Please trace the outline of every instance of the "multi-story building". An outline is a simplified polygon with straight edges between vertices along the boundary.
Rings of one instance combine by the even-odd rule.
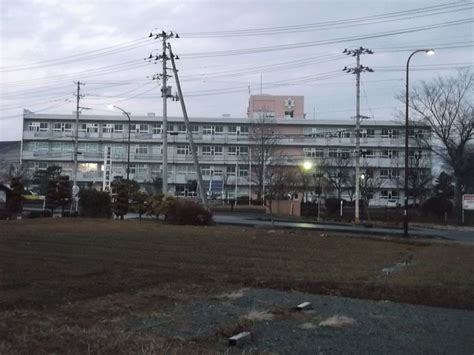
[[[266,124],[275,132],[277,153],[285,158],[285,164],[298,166],[306,160],[312,160],[314,168],[306,173],[316,176],[324,169],[327,174],[342,184],[341,188],[333,188],[328,193],[348,199],[352,199],[353,189],[349,178],[354,169],[354,149],[355,145],[354,120],[311,120],[293,117],[267,120]],[[258,124],[258,119],[248,118],[190,118],[191,128],[198,152],[205,188],[218,195],[230,197],[251,195],[255,198],[255,182],[251,178],[256,170],[250,158],[256,142],[251,138],[251,133]],[[77,179],[79,186],[87,186],[100,189],[104,184],[105,151],[110,146],[111,176],[126,176],[128,140],[128,122],[123,116],[97,115],[80,115],[78,134],[78,168]],[[362,171],[379,184],[371,192],[371,204],[384,205],[388,199],[396,199],[402,202],[403,194],[404,140],[404,127],[400,122],[364,120],[361,129],[361,139]],[[25,109],[23,119],[23,129],[21,161],[31,172],[52,165],[60,165],[65,174],[72,175],[75,122],[75,114],[37,114]],[[150,113],[145,116],[131,116],[130,165],[130,178],[142,183],[149,182],[161,177],[162,152],[162,118]],[[183,117],[169,117],[168,122],[168,181],[170,192],[179,195],[187,195],[191,181],[197,179]],[[419,171],[429,172],[431,168],[431,159],[426,145],[415,143],[429,138],[430,132],[426,127],[416,126],[410,133],[410,163]]]
[[[264,114],[267,117],[277,119],[282,119],[297,118],[301,119],[305,118],[304,109],[304,96],[284,96],[262,94],[258,95],[250,95],[247,113],[248,118],[256,119]]]

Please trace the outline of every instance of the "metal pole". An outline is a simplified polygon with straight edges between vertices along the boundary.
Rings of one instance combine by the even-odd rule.
[[[197,176],[197,180],[199,191],[203,206],[206,209],[208,209],[207,199],[203,186],[202,176],[199,163],[197,156],[197,152],[195,148],[193,136],[191,129],[183,96],[175,63],[173,54],[172,49],[170,44],[168,44],[169,51],[175,79],[180,100],[180,102],[187,131],[187,133],[192,154],[195,168]]]
[[[127,163],[127,167],[126,171],[127,175],[127,182],[129,181],[130,167],[130,146],[131,126],[131,119],[129,113],[127,112],[123,109],[117,106],[113,105],[113,107],[123,112],[126,116],[128,120],[128,144]]]
[[[409,175],[409,115],[409,64],[411,59],[413,55],[421,50],[416,50],[409,56],[407,61],[406,68],[406,86],[405,109],[405,138],[404,177],[404,199],[403,234],[404,237],[408,237],[408,203],[409,187],[408,183]]]
[[[251,151],[251,147],[249,147],[249,181],[248,179],[249,185],[249,206],[251,206],[252,188],[251,190],[252,172],[252,167],[251,158],[252,160]]]
[[[359,69],[356,73],[356,132],[356,144],[355,176],[355,217],[354,222],[359,224],[360,220],[359,210],[360,188],[359,184],[360,166],[360,105],[360,72]],[[361,53],[357,52],[356,59],[357,59],[357,63],[356,67],[359,68],[360,66],[360,54]]]
[[[405,160],[404,183],[404,214],[403,227],[404,229],[403,234],[404,238],[409,236],[408,231],[408,203],[409,187],[408,183],[409,175],[409,117],[409,66],[411,58],[418,52],[426,52],[429,56],[435,52],[430,49],[419,49],[412,52],[407,61],[406,68],[406,86],[405,109]]]
[[[238,159],[236,162],[235,176],[235,180],[234,197],[234,205],[237,206],[237,202],[238,184]]]
[[[162,173],[163,171],[162,179],[163,193],[166,195],[168,192],[168,163],[167,140],[167,79],[166,66],[167,62],[166,51],[166,42],[167,36],[163,34],[162,39],[162,44],[163,50],[162,57],[163,85],[162,89],[163,107],[162,135],[163,149],[163,166]]]
[[[73,169],[73,191],[77,185],[77,180],[78,158],[78,137],[79,119],[79,115],[80,105],[79,107],[80,99],[80,85],[85,85],[79,81],[77,83],[76,106],[76,117],[75,124],[74,145],[74,149],[73,156],[74,160]],[[74,196],[74,209],[76,213],[78,210],[78,205],[76,196]]]

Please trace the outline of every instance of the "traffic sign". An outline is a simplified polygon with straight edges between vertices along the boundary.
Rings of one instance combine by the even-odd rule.
[[[72,188],[72,192],[73,196],[77,196],[80,190],[79,186],[75,185]]]

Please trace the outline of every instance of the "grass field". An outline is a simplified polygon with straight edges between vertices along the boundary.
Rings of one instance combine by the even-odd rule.
[[[63,352],[74,338],[77,352],[88,352],[92,343],[101,345],[102,352],[109,352],[141,349],[143,353],[176,349],[183,352],[201,350],[205,352],[211,349],[207,343],[190,344],[176,339],[151,339],[147,334],[132,336],[113,331],[115,323],[132,314],[150,313],[178,302],[231,291],[243,287],[260,287],[362,298],[403,302],[453,308],[474,309],[474,246],[442,242],[387,240],[331,235],[322,236],[317,232],[214,226],[210,227],[172,226],[153,221],[136,221],[44,219],[0,222],[0,354],[18,349],[24,352],[36,351]],[[389,275],[381,270],[398,264],[403,266]]]

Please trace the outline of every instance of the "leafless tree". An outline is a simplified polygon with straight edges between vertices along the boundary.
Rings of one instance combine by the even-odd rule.
[[[272,159],[271,163],[265,170],[265,176],[266,186],[265,195],[266,205],[269,209],[273,227],[273,214],[272,203],[276,200],[288,200],[288,194],[295,192],[299,189],[298,174],[294,166],[289,166],[287,163],[288,159],[283,156],[277,156]]]
[[[252,124],[249,134],[251,145],[251,151],[248,158],[251,160],[253,171],[252,170],[253,177],[257,190],[257,199],[262,201],[264,190],[263,192],[265,181],[265,172],[266,168],[275,156],[276,152],[276,147],[279,141],[278,133],[275,129],[274,120],[263,111],[259,117]]]
[[[451,77],[439,77],[430,82],[421,82],[411,90],[409,103],[414,119],[423,123],[430,127],[435,139],[432,145],[432,151],[439,157],[452,169],[455,181],[455,206],[459,213],[461,209],[461,201],[463,188],[467,183],[469,169],[467,157],[470,141],[474,139],[473,87],[474,75],[468,70],[458,72],[457,76]]]
[[[329,157],[321,159],[319,163],[321,172],[323,172],[325,178],[332,188],[337,191],[338,199],[341,199],[342,192],[346,190],[350,196],[353,189],[353,182],[352,184],[353,177],[352,166],[351,168],[352,158],[345,156],[338,156],[334,157]]]

